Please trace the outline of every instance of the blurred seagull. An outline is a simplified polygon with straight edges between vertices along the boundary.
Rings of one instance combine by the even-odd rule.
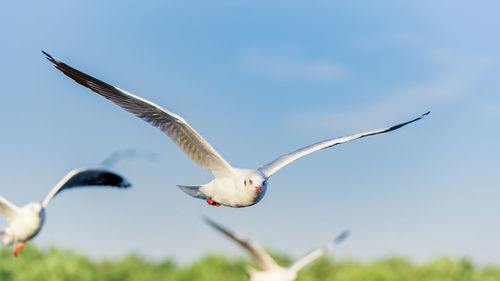
[[[108,171],[97,169],[76,169],[70,172],[57,183],[41,202],[33,202],[21,207],[15,205],[0,196],[0,211],[6,218],[9,227],[0,232],[0,243],[7,245],[14,244],[13,254],[17,257],[18,251],[24,248],[24,242],[28,241],[38,234],[42,227],[45,219],[45,209],[52,198],[63,190],[75,187],[92,186],[110,186],[120,188],[126,188],[131,185],[125,179],[118,175]]]
[[[42,51],[50,62],[54,63],[55,67],[80,84],[99,94],[114,103],[161,130],[166,134],[195,162],[202,167],[211,171],[215,178],[207,184],[196,186],[188,186],[178,185],[178,187],[191,196],[197,198],[206,200],[208,204],[216,206],[243,207],[254,205],[263,198],[267,189],[267,183],[270,176],[288,164],[304,156],[316,151],[356,139],[368,136],[389,132],[421,119],[431,112],[428,112],[413,120],[389,127],[348,136],[326,140],[305,147],[280,157],[256,170],[252,169],[233,167],[193,128],[180,116],[142,98],[90,76],[56,59],[46,52]]]
[[[279,266],[272,258],[258,243],[249,241],[247,238],[236,234],[228,230],[211,220],[205,217],[205,221],[210,225],[218,230],[239,244],[247,250],[254,260],[262,270],[262,272],[251,267],[247,267],[247,273],[251,281],[291,281],[296,279],[298,271],[307,265],[323,255],[328,251],[332,251],[333,247],[341,242],[349,236],[349,231],[344,231],[332,241],[330,241],[323,246],[310,252],[298,260],[288,267]]]

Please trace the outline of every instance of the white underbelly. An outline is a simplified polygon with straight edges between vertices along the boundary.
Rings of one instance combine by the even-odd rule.
[[[203,191],[207,196],[211,198],[216,202],[227,206],[236,207],[243,207],[252,205],[256,203],[256,197],[254,193],[250,192],[245,192],[242,186],[235,185],[233,179],[216,179],[205,186]]]
[[[24,241],[28,240],[38,233],[41,226],[41,220],[34,218],[29,218],[27,219],[23,217],[19,217],[19,218],[13,221],[10,226],[11,233],[13,237],[19,241]]]

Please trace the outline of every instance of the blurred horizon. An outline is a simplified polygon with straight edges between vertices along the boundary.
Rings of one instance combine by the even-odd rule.
[[[173,260],[168,258],[157,261],[152,261],[133,254],[124,256],[118,260],[91,260],[87,257],[70,251],[63,251],[53,248],[43,253],[33,247],[27,247],[23,255],[14,260],[5,249],[0,250],[0,275],[5,281],[46,280],[80,280],[84,281],[137,280],[174,280],[178,281],[189,280],[220,280],[220,276],[229,281],[246,280],[245,269],[248,265],[257,266],[242,257],[228,257],[224,255],[210,253],[188,264],[180,264]],[[497,280],[500,276],[500,268],[496,266],[476,266],[468,259],[451,259],[447,257],[441,257],[422,264],[416,264],[406,259],[399,257],[389,257],[365,263],[354,260],[343,260],[321,257],[313,263],[299,271],[297,280],[319,280],[358,281],[376,278],[382,280],[410,280],[449,281],[456,280],[489,281]],[[279,264],[285,266],[290,265],[291,259],[285,255],[279,254],[274,256]]]

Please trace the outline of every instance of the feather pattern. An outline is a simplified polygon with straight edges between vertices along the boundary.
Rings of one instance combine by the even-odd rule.
[[[101,186],[107,186],[121,188],[127,188],[131,186],[124,178],[114,173],[105,170],[97,169],[75,169],[69,173],[58,182],[46,196],[42,202],[42,206],[46,207],[52,198],[64,190],[76,187]]]
[[[182,151],[188,155],[191,159],[202,167],[211,170],[215,177],[228,177],[232,176],[232,168],[207,141],[180,116],[162,108],[155,104],[97,79],[82,72],[54,58],[46,52],[42,51],[46,55],[48,60],[54,63],[55,67],[80,84],[101,95],[112,102],[164,132],[167,135],[179,146]]]
[[[276,172],[285,166],[296,160],[300,158],[316,151],[334,146],[340,144],[353,140],[365,137],[389,132],[400,128],[408,124],[412,123],[421,119],[431,112],[426,112],[419,117],[409,121],[400,124],[385,128],[356,134],[354,135],[326,140],[307,146],[290,153],[286,154],[267,164],[258,169],[267,177],[269,177]]]

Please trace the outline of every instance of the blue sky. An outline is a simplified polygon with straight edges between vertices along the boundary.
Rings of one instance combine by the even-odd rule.
[[[0,71],[3,104],[0,114],[2,183],[0,194],[19,205],[40,199],[69,169],[96,166],[115,151],[136,148],[144,152],[139,157],[116,164],[113,169],[127,177],[135,186],[127,192],[108,190],[76,190],[62,194],[48,206],[46,224],[34,243],[41,246],[58,245],[98,257],[115,257],[131,251],[153,258],[173,256],[185,262],[212,251],[243,254],[241,250],[200,221],[202,213],[275,249],[297,256],[323,243],[347,227],[353,234],[338,250],[339,256],[369,259],[397,253],[423,262],[439,255],[468,256],[481,263],[499,263],[499,196],[498,149],[500,110],[498,3],[494,1],[413,1],[379,1],[368,3],[356,1],[205,1],[196,3],[183,1],[55,1],[8,2],[0,11],[2,65]],[[88,73],[180,114],[204,136],[231,165],[257,168],[283,154],[320,140],[378,128],[408,120],[430,110],[428,118],[392,133],[363,139],[312,154],[291,164],[271,178],[266,198],[254,207],[240,209],[214,208],[177,190],[176,184],[194,185],[208,182],[212,175],[195,165],[161,132],[62,75],[40,54],[41,49]],[[153,162],[148,153],[158,155]]]

